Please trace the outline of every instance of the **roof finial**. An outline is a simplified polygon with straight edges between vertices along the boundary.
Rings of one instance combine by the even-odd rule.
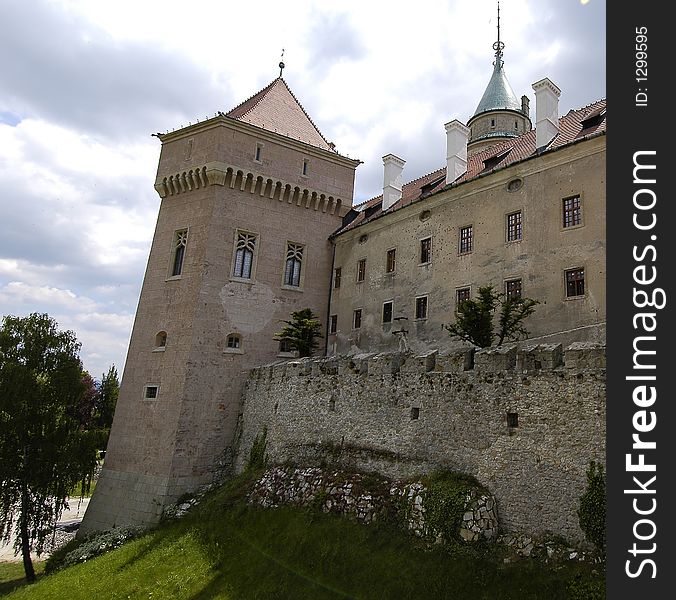
[[[503,64],[502,57],[502,51],[504,48],[504,43],[500,41],[500,13],[499,0],[498,0],[497,5],[497,41],[493,43],[493,48],[496,52],[495,51],[496,60],[494,64],[497,68],[501,68]]]
[[[283,61],[284,49],[282,49],[281,58],[279,65],[280,70],[279,77],[280,78],[282,78],[282,73],[285,66],[285,65]]]

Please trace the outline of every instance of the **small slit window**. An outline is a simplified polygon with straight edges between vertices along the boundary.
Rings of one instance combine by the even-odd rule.
[[[309,161],[306,159],[303,160],[302,171],[302,175],[306,176],[308,175],[309,165]]]
[[[393,273],[396,268],[396,249],[391,249],[387,251],[386,260],[386,273]]]
[[[334,289],[338,289],[340,288],[342,272],[342,268],[341,267],[337,267],[334,271]]]
[[[420,415],[420,408],[418,407],[412,407],[410,413],[410,419],[413,420],[418,420]]]
[[[254,159],[257,162],[261,162],[262,153],[263,145],[262,143],[257,143],[256,145]]]
[[[187,243],[188,231],[187,229],[175,231],[172,248],[172,258],[171,277],[181,277]]]
[[[518,417],[518,413],[512,412],[508,412],[507,415],[507,426],[511,428],[517,428],[519,425]]]

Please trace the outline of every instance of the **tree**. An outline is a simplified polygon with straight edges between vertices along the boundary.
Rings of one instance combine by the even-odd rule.
[[[287,320],[281,321],[287,325],[280,332],[274,335],[275,339],[283,341],[287,341],[292,349],[297,351],[300,357],[308,357],[318,345],[316,338],[321,338],[321,323],[314,315],[310,307],[291,313],[291,320]]]
[[[490,347],[497,337],[497,345],[501,345],[505,341],[516,341],[528,335],[523,323],[525,319],[533,313],[539,301],[528,298],[507,298],[504,293],[496,293],[492,286],[479,287],[477,299],[469,299],[461,301],[458,305],[455,315],[456,319],[454,323],[442,326],[452,335],[482,348]],[[494,331],[494,314],[499,307],[498,330]]]
[[[96,445],[90,432],[81,427],[78,406],[85,390],[79,353],[80,345],[71,331],[59,331],[57,323],[46,314],[35,313],[23,318],[8,316],[3,318],[0,330],[0,537],[6,542],[16,535],[15,552],[21,552],[27,580],[33,581],[35,576],[30,553],[34,550],[39,556],[46,540],[65,507],[69,491],[78,483],[90,479],[96,465]]]
[[[119,381],[117,371],[114,365],[109,368],[108,373],[103,375],[101,382],[98,387],[98,391],[95,404],[95,420],[97,427],[105,431],[104,444],[100,449],[105,451],[110,431],[119,394]]]

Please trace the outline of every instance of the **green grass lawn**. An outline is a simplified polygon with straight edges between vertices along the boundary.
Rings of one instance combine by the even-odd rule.
[[[395,527],[383,524],[366,526],[336,516],[290,507],[268,510],[242,504],[237,486],[231,486],[213,495],[187,518],[164,526],[111,552],[86,562],[40,578],[36,584],[23,587],[7,595],[8,599],[56,600],[129,599],[264,599],[315,600],[348,598],[393,600],[418,599],[554,600],[571,598],[568,585],[576,579],[583,584],[592,579],[590,565],[570,564],[555,570],[530,560],[507,564],[490,552],[457,551],[452,554],[440,547],[428,550],[417,547],[412,538]],[[576,596],[581,599],[603,596]]]
[[[0,596],[5,595],[17,588],[26,585],[24,569],[22,562],[0,562]],[[36,575],[40,576],[44,569],[44,562],[40,561],[33,562]]]

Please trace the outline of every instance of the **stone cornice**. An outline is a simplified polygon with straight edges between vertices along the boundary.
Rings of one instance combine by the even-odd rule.
[[[349,200],[345,205],[344,199],[279,179],[270,177],[238,166],[218,161],[214,161],[176,173],[157,177],[154,187],[161,198],[182,194],[212,186],[227,186],[231,189],[237,188],[241,192],[258,193],[261,197],[266,196],[271,200],[319,211],[342,217],[350,210]]]

